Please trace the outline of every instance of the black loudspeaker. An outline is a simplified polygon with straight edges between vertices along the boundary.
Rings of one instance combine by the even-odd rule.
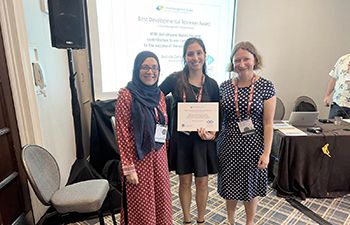
[[[65,49],[69,48],[76,49],[82,49],[86,47],[85,17],[85,9],[84,0],[48,0],[49,16],[52,46],[57,48],[61,48]]]

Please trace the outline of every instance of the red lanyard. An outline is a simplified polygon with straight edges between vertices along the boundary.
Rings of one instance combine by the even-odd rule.
[[[254,87],[256,80],[256,75],[254,74],[251,81],[251,85],[250,92],[249,96],[248,101],[247,113],[250,118],[251,111],[250,113],[250,111],[252,103],[253,95],[254,91]],[[238,80],[237,82],[237,86],[235,79],[232,79],[232,84],[234,88],[234,96],[236,112],[236,115],[239,120],[241,119],[240,117],[240,113],[238,105]]]
[[[197,102],[201,102],[203,90],[204,80],[204,75],[202,75],[201,80],[201,87],[199,89],[198,95],[193,94],[195,95],[195,98]],[[186,94],[184,90],[183,93],[183,102],[186,102]]]
[[[159,120],[159,117],[158,112],[156,107],[154,108],[156,120],[157,124]]]
[[[158,124],[167,125],[167,122],[166,122],[164,113],[161,111],[159,107],[155,107],[154,109],[155,113],[155,120],[157,121],[154,121]],[[159,111],[162,116],[163,114],[163,118],[160,117],[158,111]],[[162,120],[164,121],[161,121]]]

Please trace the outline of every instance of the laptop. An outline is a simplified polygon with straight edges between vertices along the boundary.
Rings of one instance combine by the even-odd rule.
[[[317,111],[311,111],[313,112],[307,111],[295,111],[291,112],[288,122],[290,125],[297,126],[306,127],[310,126],[314,126],[319,114],[319,112]]]

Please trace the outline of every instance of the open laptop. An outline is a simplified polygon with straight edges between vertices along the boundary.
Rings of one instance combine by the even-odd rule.
[[[311,111],[313,112],[307,111],[295,111],[291,112],[288,122],[290,124],[294,126],[299,126],[303,127],[314,126],[319,114],[319,112],[317,111]]]

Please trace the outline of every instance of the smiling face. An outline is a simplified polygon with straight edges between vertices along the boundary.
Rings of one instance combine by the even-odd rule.
[[[190,44],[186,50],[185,59],[186,64],[187,64],[190,71],[195,71],[200,70],[202,71],[203,66],[205,62],[206,56],[204,50],[199,43],[195,42],[191,44]]]
[[[240,75],[250,75],[253,73],[255,64],[255,58],[253,54],[252,54],[248,51],[243,49],[239,49],[235,54],[232,59],[232,62],[234,66],[234,71],[236,72]]]
[[[159,75],[159,66],[156,59],[152,57],[147,57],[143,62],[140,67],[140,70],[139,77],[142,82],[143,83],[148,86],[152,86],[153,85],[158,81]]]

